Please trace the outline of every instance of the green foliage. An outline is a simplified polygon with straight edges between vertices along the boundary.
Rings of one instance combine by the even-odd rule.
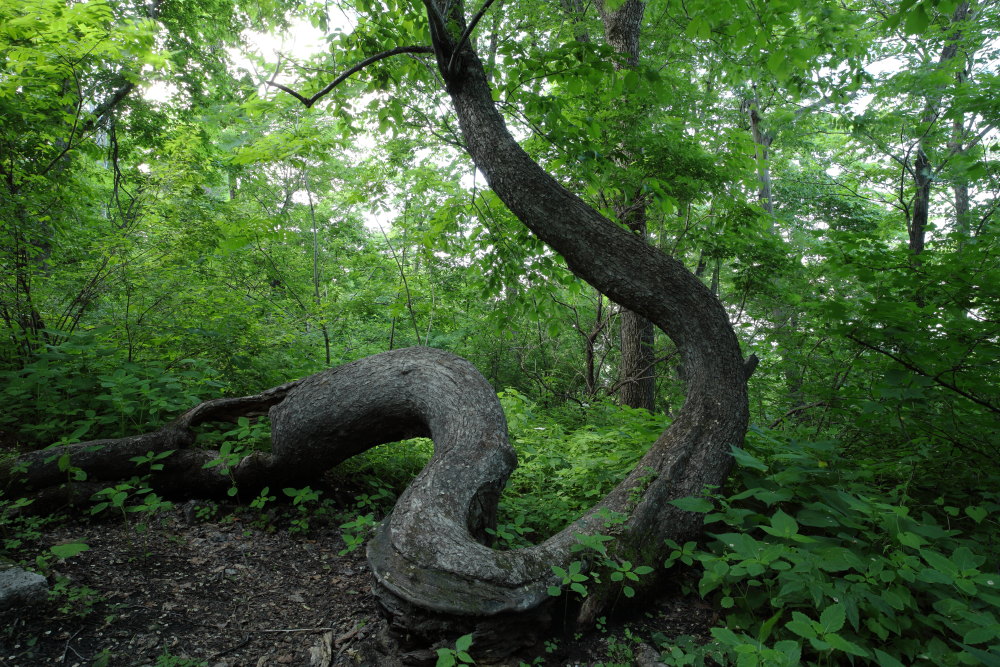
[[[63,614],[76,616],[80,618],[85,618],[90,615],[96,605],[103,600],[99,592],[87,586],[80,586],[72,584],[69,579],[63,576],[55,575],[55,582],[49,591],[49,598],[57,601],[59,611]]]
[[[603,403],[592,405],[586,411],[587,425],[568,429],[563,422],[564,413],[552,417],[520,392],[509,389],[500,394],[513,444],[519,456],[519,466],[511,476],[501,503],[501,525],[524,525],[539,540],[556,532],[588,510],[628,473],[666,426],[665,418],[644,411]]]
[[[209,432],[202,434],[204,443],[217,447],[217,456],[203,464],[204,469],[217,469],[218,473],[232,479],[232,484],[227,491],[228,497],[237,497],[238,490],[232,470],[240,461],[255,451],[268,451],[270,447],[270,425],[267,420],[257,419],[252,421],[246,417],[238,417],[236,427],[224,432]],[[266,488],[249,505],[261,511],[268,500]]]
[[[436,667],[452,667],[455,665],[472,665],[476,663],[468,652],[473,643],[473,634],[468,634],[460,637],[455,641],[454,648],[443,647],[436,650],[438,657],[436,663]]]
[[[50,546],[50,552],[59,559],[67,559],[84,552],[90,548],[87,544],[79,542],[73,542]]]
[[[130,523],[130,515],[137,514],[145,518],[131,525],[133,529],[140,534],[148,530],[147,522],[161,512],[169,509],[174,505],[169,501],[165,500],[155,493],[148,483],[148,478],[133,477],[129,481],[124,481],[96,492],[91,499],[94,503],[91,509],[91,514],[96,515],[106,512],[119,514],[126,524]]]
[[[715,601],[725,612],[725,626],[712,629],[715,641],[736,665],[835,664],[849,660],[865,664],[949,665],[974,664],[967,646],[995,656],[1000,652],[1000,584],[995,553],[981,546],[998,538],[998,524],[986,518],[1000,509],[1000,497],[993,491],[964,499],[962,510],[940,501],[924,505],[905,494],[905,487],[880,488],[872,471],[852,465],[834,442],[805,442],[757,431],[739,457],[739,488],[730,496],[716,496],[714,506],[693,508],[706,513],[705,521],[711,540],[703,550],[692,543],[677,545],[665,565],[698,563],[703,570],[696,592]]]
[[[362,546],[370,535],[372,531],[378,524],[374,517],[373,513],[363,515],[359,514],[352,520],[339,525],[342,530],[342,539],[346,546],[339,551],[339,555],[344,555],[353,551]]]
[[[569,564],[567,570],[553,564],[552,569],[553,573],[560,578],[560,585],[549,587],[548,591],[550,595],[555,596],[561,595],[563,589],[568,589],[584,597],[587,595],[587,589],[584,583],[590,580],[590,576],[582,571],[583,564],[582,561],[574,561]]]
[[[356,506],[360,509],[383,508],[394,500],[395,496],[402,492],[416,474],[422,469],[429,459],[433,450],[433,442],[426,438],[416,438],[399,442],[383,444],[345,462],[338,468],[338,473],[346,477],[360,479],[370,491],[360,494],[356,500]]]
[[[157,667],[207,667],[208,661],[192,659],[173,655],[168,649],[164,649],[164,652],[158,656],[155,665]]]
[[[35,356],[35,360],[16,370],[0,370],[0,397],[9,407],[0,418],[0,428],[9,429],[28,445],[64,444],[86,440],[122,436],[155,428],[171,417],[199,402],[200,398],[220,385],[213,379],[214,373],[203,362],[187,359],[172,369],[157,363],[124,363],[100,336],[109,330],[105,328],[72,334]]]
[[[321,491],[312,489],[309,485],[301,488],[288,487],[283,489],[283,493],[292,500],[293,511],[290,522],[289,533],[309,533],[312,519],[327,513],[327,508],[320,503]]]

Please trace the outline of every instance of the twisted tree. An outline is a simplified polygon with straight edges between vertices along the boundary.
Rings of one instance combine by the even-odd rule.
[[[681,264],[605,218],[550,177],[513,139],[493,102],[486,74],[468,38],[483,10],[467,23],[459,0],[424,0],[433,40],[431,47],[403,47],[393,52],[432,52],[458,117],[469,154],[500,199],[535,234],[564,257],[571,270],[613,300],[655,323],[677,344],[688,376],[686,402],[671,427],[658,438],[633,472],[587,514],[541,544],[517,551],[498,551],[487,546],[486,529],[494,524],[498,498],[517,459],[507,440],[505,420],[494,390],[469,363],[441,350],[413,348],[383,353],[248,397],[216,400],[197,406],[158,431],[129,438],[76,444],[27,455],[0,473],[10,487],[39,489],[64,482],[66,455],[93,480],[131,475],[130,456],[172,450],[155,482],[163,488],[208,493],[236,484],[243,489],[314,479],[326,469],[377,444],[414,436],[433,438],[434,456],[404,493],[367,548],[382,604],[400,633],[423,634],[457,626],[478,632],[476,646],[487,653],[507,653],[545,630],[547,588],[560,583],[551,569],[581,558],[570,549],[581,535],[608,534],[614,538],[607,551],[612,558],[655,566],[665,555],[664,539],[678,540],[698,533],[701,516],[680,510],[669,502],[723,482],[731,464],[730,448],[741,445],[748,421],[746,381],[753,364],[745,364],[725,309],[707,288]],[[198,423],[266,412],[272,417],[272,452],[252,454],[233,468],[229,478],[202,467],[214,454],[191,448]],[[607,608],[616,592],[606,580],[605,588],[592,591],[578,610],[577,619],[585,624]],[[321,95],[308,98],[295,96],[312,105]]]

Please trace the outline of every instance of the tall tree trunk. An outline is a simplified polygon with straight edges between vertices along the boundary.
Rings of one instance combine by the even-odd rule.
[[[769,216],[772,230],[775,229],[774,211],[775,207],[771,181],[770,160],[770,148],[774,139],[774,134],[763,130],[759,96],[756,86],[754,84],[752,97],[745,102],[750,123],[751,133],[755,149],[754,159],[758,178],[758,198],[761,205]]]
[[[627,308],[622,310],[620,317],[620,357],[619,372],[620,378],[619,401],[624,405],[653,411],[655,406],[655,359],[653,347],[655,336],[653,324],[637,313]],[[609,10],[605,2],[601,0],[596,4],[605,30],[605,39],[619,57],[614,64],[615,70],[634,69],[639,67],[641,27],[645,9],[645,2],[640,0],[628,0],[614,10]],[[632,231],[645,240],[647,233],[646,207],[637,194],[635,201],[619,201],[615,206],[619,219]],[[619,101],[623,108],[631,106],[626,98]]]
[[[586,7],[583,0],[560,0],[561,7],[571,23],[575,40],[582,43],[590,43],[590,36],[584,23],[584,18]]]
[[[955,218],[955,227],[959,235],[959,247],[964,246],[971,233],[969,184],[964,175],[960,173],[955,179],[952,186],[954,198]],[[952,128],[951,139],[948,144],[949,154],[957,156],[965,152],[964,140],[965,130],[965,114],[958,111],[952,121]],[[956,85],[960,87],[967,82],[974,49],[970,49],[964,56],[965,66],[955,74]],[[969,17],[971,10],[970,3],[963,1],[956,10],[955,20],[964,20]]]
[[[922,142],[918,147],[912,169],[914,186],[914,194],[908,227],[909,249],[912,255],[920,255],[923,251],[925,246],[926,230],[929,219],[929,213],[931,194],[932,168]]]
[[[916,146],[915,157],[910,171],[913,180],[914,192],[908,223],[909,249],[913,256],[919,256],[924,250],[932,193],[933,167],[928,155],[930,128],[938,119],[944,91],[938,89],[927,96],[922,119],[923,129]],[[944,67],[958,55],[962,34],[961,23],[968,18],[970,6],[968,2],[961,2],[954,12],[950,21],[954,29],[948,36],[938,61],[938,68]],[[968,202],[966,189],[965,205]]]

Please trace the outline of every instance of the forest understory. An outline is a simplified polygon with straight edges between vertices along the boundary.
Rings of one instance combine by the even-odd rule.
[[[276,507],[263,517],[231,502],[190,500],[148,518],[143,527],[111,516],[99,520],[68,517],[39,528],[33,540],[23,542],[20,552],[28,556],[58,544],[86,542],[91,550],[52,565],[48,576],[58,583],[45,604],[0,613],[0,665],[7,667],[119,665],[141,667],[262,667],[286,665],[298,667],[378,666],[396,664],[435,664],[437,655],[426,646],[388,656],[386,650],[400,645],[388,640],[387,622],[379,611],[363,549],[343,553],[343,531],[330,516],[314,516],[306,533],[296,529],[289,506]],[[691,644],[707,642],[716,614],[711,606],[676,589],[637,606],[626,600],[598,629],[554,634],[544,642],[494,665],[525,664],[604,666],[654,665],[659,647],[682,635]],[[355,498],[333,474],[321,487],[329,497],[350,506]]]

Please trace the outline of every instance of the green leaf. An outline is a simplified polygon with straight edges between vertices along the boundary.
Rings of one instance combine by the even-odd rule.
[[[853,655],[865,657],[871,655],[867,650],[835,633],[824,635],[823,639],[832,647],[843,652]]]
[[[774,51],[768,58],[767,63],[768,70],[780,80],[783,80],[787,75],[790,69],[790,64],[788,56],[785,52],[779,49]]]
[[[967,645],[956,641],[957,645],[964,649],[964,651],[977,659],[986,667],[1000,667],[1000,656],[994,651],[987,651],[973,647]]]
[[[844,604],[838,603],[824,609],[820,617],[820,623],[823,627],[824,632],[830,632],[834,633],[838,631],[843,627],[846,617]]]
[[[953,576],[957,573],[957,569],[950,559],[939,553],[928,549],[924,549],[919,552],[926,562],[933,568],[939,572]]]
[[[905,14],[904,28],[908,34],[913,34],[922,33],[927,30],[930,20],[925,8],[923,4],[918,4]]]
[[[765,464],[745,450],[734,446],[731,450],[732,455],[739,466],[750,468],[762,471],[766,471],[768,469],[766,464]]]
[[[800,612],[793,612],[793,620],[785,624],[785,627],[794,633],[806,639],[813,639],[817,637],[813,621]]]
[[[894,657],[879,649],[874,649],[874,652],[880,667],[904,667],[906,666]]]
[[[436,663],[435,662],[436,667],[452,667],[457,664],[454,654],[450,649],[445,648],[441,648],[436,650],[438,657]]]
[[[788,538],[793,538],[797,537],[798,525],[794,518],[779,509],[771,519],[771,526],[761,526],[761,529],[768,533],[777,537]]]
[[[694,497],[691,496],[674,500],[669,503],[683,510],[698,513],[707,513],[713,509],[713,504],[709,499],[702,497]]]
[[[963,642],[967,644],[980,644],[994,639],[997,635],[998,626],[994,626],[978,627],[968,631],[963,637]]]
[[[985,519],[988,514],[988,511],[978,506],[970,506],[965,508],[965,513],[977,523],[981,523]]]
[[[783,615],[783,610],[779,610],[761,624],[757,637],[758,641],[762,642],[766,642],[771,635],[774,627]]]
[[[90,549],[90,547],[86,544],[81,542],[79,543],[73,543],[54,545],[49,549],[52,554],[61,559],[70,558]]]
[[[461,651],[467,651],[472,646],[473,642],[473,636],[471,633],[462,636],[457,639],[455,643],[456,650]]]
[[[713,637],[725,645],[730,646],[737,646],[745,643],[743,639],[735,634],[732,630],[722,627],[714,627],[710,629],[710,631]]]

